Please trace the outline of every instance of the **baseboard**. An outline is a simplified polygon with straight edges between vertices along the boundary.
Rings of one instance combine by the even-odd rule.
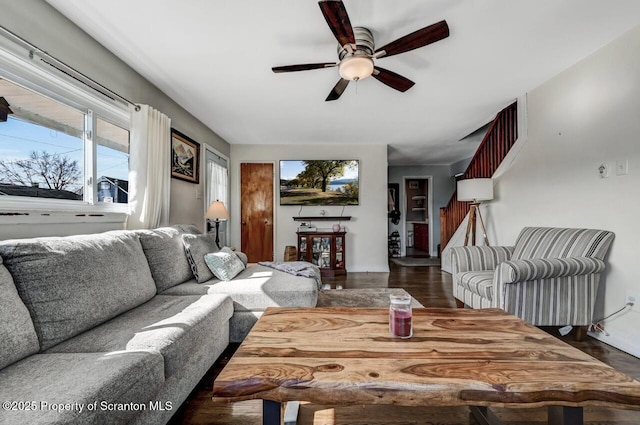
[[[602,333],[589,332],[588,335],[598,340],[618,349],[636,357],[640,359],[640,346],[637,341],[631,341],[626,338],[617,336],[610,334],[608,336]]]
[[[388,263],[387,265],[375,266],[355,267],[353,268],[349,267],[347,271],[347,273],[352,272],[365,272],[370,273],[368,272],[377,273],[389,273],[389,268]]]

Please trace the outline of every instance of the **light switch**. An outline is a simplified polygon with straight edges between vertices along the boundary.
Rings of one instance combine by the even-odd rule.
[[[619,175],[624,175],[628,174],[628,162],[627,158],[622,160],[617,160],[616,163],[616,174]]]
[[[196,189],[196,199],[202,199],[202,191],[199,187],[197,188]]]

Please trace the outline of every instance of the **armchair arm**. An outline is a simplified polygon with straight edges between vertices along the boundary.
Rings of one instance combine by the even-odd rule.
[[[468,271],[474,271],[495,270],[498,264],[509,260],[515,247],[509,246],[463,246],[461,247],[454,247],[450,248],[451,252],[451,261],[453,274]]]
[[[568,258],[543,258],[523,260],[515,260],[503,262],[499,266],[498,275],[501,276],[501,283],[512,283],[529,281],[541,279],[593,274],[601,272],[605,267],[604,262],[600,259],[589,257],[572,257]]]

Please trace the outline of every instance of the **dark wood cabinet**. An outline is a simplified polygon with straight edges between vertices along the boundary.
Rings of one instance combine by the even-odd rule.
[[[308,261],[320,267],[321,275],[329,277],[346,274],[345,262],[346,240],[346,232],[320,231],[320,229],[316,232],[297,232],[298,248],[298,257],[300,261]]]
[[[429,252],[429,229],[428,224],[414,223],[413,228],[414,226],[414,248],[422,250]]]

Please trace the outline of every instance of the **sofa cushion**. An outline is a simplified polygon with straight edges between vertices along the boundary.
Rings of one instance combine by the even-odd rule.
[[[0,256],[0,342],[0,370],[20,359],[26,357],[39,351],[39,345],[37,336],[28,310],[20,298],[10,274],[2,263],[2,259]]]
[[[516,241],[514,251],[511,260],[543,258],[594,257],[603,260],[615,235],[611,232],[602,230],[589,229],[556,228],[534,227],[527,227],[522,230]]]
[[[133,232],[121,231],[110,231],[102,234],[39,238],[0,242],[0,254],[13,278],[19,294],[30,312],[42,350],[98,325],[149,300],[155,295],[156,289],[138,237]]]
[[[245,269],[245,266],[241,259],[228,247],[223,247],[220,251],[207,254],[204,257],[205,263],[217,278],[224,281],[229,281]]]
[[[149,230],[140,230],[136,231],[139,237],[153,277],[159,293],[173,286],[186,281],[192,278],[192,271],[184,251],[182,239],[182,235],[188,233],[196,234],[200,232],[195,226],[187,225],[178,225],[174,226]]]
[[[458,277],[460,285],[466,289],[489,300],[493,300],[493,285],[494,271],[472,271],[460,273]]]
[[[207,265],[204,258],[206,254],[217,252],[219,250],[215,242],[215,236],[211,234],[184,234],[182,237],[185,252],[193,274],[197,282],[202,283],[215,277]]]
[[[228,325],[228,321],[233,312],[233,304],[228,297],[219,295],[175,296],[158,295],[148,302],[112,320],[60,344],[48,350],[47,353],[60,352],[106,352],[124,350],[148,350],[161,353],[165,361],[165,376],[169,377],[184,364],[188,363],[191,353],[200,345],[202,340],[207,338],[219,327]]]
[[[268,307],[316,307],[318,292],[316,281],[311,278],[296,276],[267,267],[255,264],[249,266],[229,282],[214,280],[200,285],[193,280],[171,288],[162,294],[167,295],[225,294],[233,299],[235,311],[263,311]]]
[[[163,359],[158,353],[138,352],[118,352],[114,353],[87,353],[37,354],[16,363],[0,371],[0,399],[4,401],[32,402],[34,410],[0,410],[0,423],[16,425],[63,424],[118,424],[129,423],[139,412],[135,410],[107,409],[108,405],[129,405],[149,407],[149,402],[164,384]],[[89,410],[87,405],[98,402],[97,409]],[[67,409],[55,409],[55,406],[66,405]]]

